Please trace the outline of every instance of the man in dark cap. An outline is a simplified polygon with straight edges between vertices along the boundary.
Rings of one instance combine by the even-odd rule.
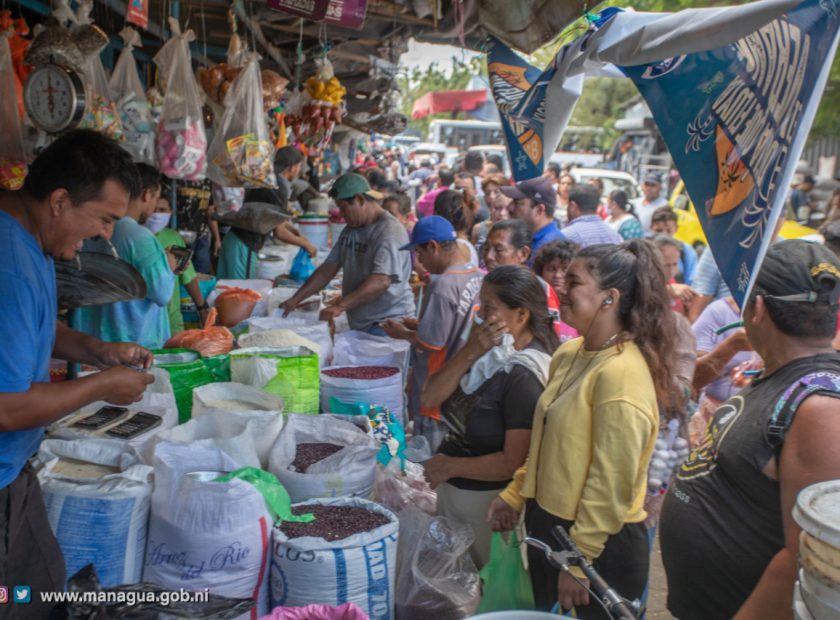
[[[549,179],[544,176],[540,176],[520,182],[512,187],[502,187],[500,192],[513,200],[510,210],[512,216],[525,222],[528,226],[532,234],[531,253],[527,263],[530,267],[540,248],[545,245],[566,238],[557,225],[554,215],[557,199],[557,195]]]
[[[646,234],[651,232],[652,215],[655,210],[659,208],[668,205],[667,200],[661,195],[662,187],[662,178],[657,174],[653,173],[649,173],[644,177],[642,189],[644,195],[635,201],[635,209],[643,229]]]
[[[274,159],[274,168],[278,184],[278,189],[261,188],[248,190],[245,195],[244,202],[256,202],[276,205],[284,213],[289,213],[289,205],[292,195],[292,182],[299,178],[302,170],[304,157],[294,146],[286,146],[277,150]]]
[[[682,620],[717,618],[790,618],[801,530],[791,515],[799,492],[811,484],[840,478],[840,355],[831,347],[836,328],[840,290],[840,261],[822,245],[799,240],[787,240],[771,245],[743,311],[745,334],[766,367],[744,390],[721,405],[711,419],[703,437],[682,466],[665,500],[660,525],[662,553],[668,581],[668,609]]]
[[[409,253],[399,251],[409,241],[403,225],[380,205],[383,195],[372,190],[366,178],[356,173],[349,173],[337,178],[330,192],[347,224],[326,260],[303,285],[295,295],[281,306],[285,316],[294,311],[301,302],[318,293],[342,270],[342,297],[321,312],[321,320],[331,320],[346,312],[351,329],[386,336],[381,324],[390,319],[400,319],[414,315],[415,305],[410,285],[411,263]]]

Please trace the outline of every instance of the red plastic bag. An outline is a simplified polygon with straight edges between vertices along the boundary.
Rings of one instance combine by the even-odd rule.
[[[259,292],[252,289],[248,289],[235,287],[219,286],[218,288],[224,291],[217,298],[217,303],[219,299],[233,299],[239,301],[252,301],[257,302],[261,300],[262,296]]]
[[[229,353],[233,347],[233,336],[227,328],[222,326],[214,326],[218,313],[214,307],[209,313],[203,329],[186,330],[172,336],[165,344],[163,348],[179,348],[192,349],[199,352],[203,357],[207,357]]]
[[[250,318],[256,304],[262,299],[262,295],[258,292],[253,290],[233,287],[223,287],[217,287],[225,291],[219,295],[215,302],[215,306],[218,310],[219,314],[219,321],[221,325],[231,327],[236,325],[242,321]]]

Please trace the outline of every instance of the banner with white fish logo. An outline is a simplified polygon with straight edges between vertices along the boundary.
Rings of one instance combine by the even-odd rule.
[[[647,102],[695,206],[716,262],[737,303],[741,307],[753,284],[776,225],[783,212],[787,191],[825,86],[837,45],[840,21],[840,0],[806,0],[776,19],[730,45],[707,51],[673,57],[663,61],[640,66],[621,66],[622,71],[631,78]]]

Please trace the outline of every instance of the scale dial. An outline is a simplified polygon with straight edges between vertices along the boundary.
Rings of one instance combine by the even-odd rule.
[[[49,133],[56,133],[75,127],[83,117],[85,109],[85,96],[83,83],[79,76],[73,71],[55,64],[45,64],[35,68],[27,79],[24,89],[24,102],[27,113],[37,127]]]

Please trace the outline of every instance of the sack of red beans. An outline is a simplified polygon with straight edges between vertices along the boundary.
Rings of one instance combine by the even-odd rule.
[[[384,406],[393,414],[400,423],[404,423],[404,380],[400,368],[389,366],[332,366],[321,370],[320,404],[322,412],[330,412],[330,398],[335,398],[342,402],[351,403],[364,403],[374,406]]]
[[[280,523],[273,529],[270,583],[272,607],[292,607],[310,604],[331,604],[354,603],[372,620],[394,620],[395,584],[399,523],[395,514],[378,504],[358,498],[333,498],[307,501],[292,507],[295,514],[315,514],[315,520],[308,523]]]

